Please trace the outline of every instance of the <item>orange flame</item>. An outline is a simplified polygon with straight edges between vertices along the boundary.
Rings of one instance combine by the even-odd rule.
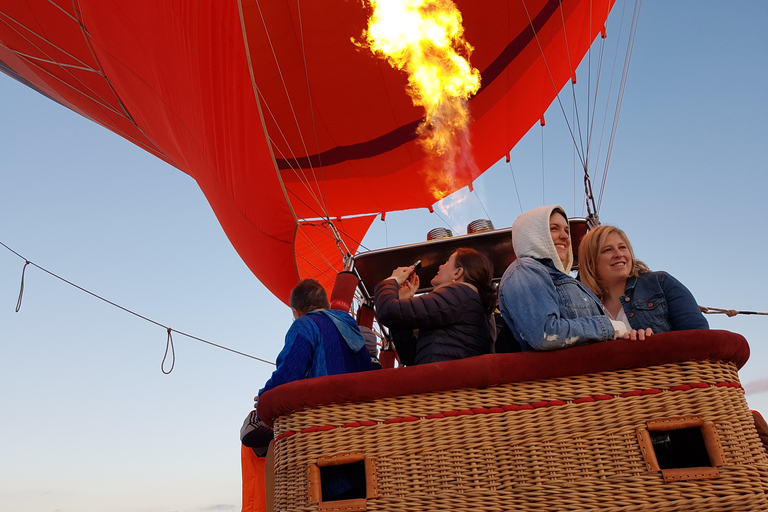
[[[458,165],[473,165],[463,160],[469,152],[465,150],[469,145],[468,126],[470,119],[467,104],[469,97],[477,92],[480,86],[480,73],[467,61],[474,48],[463,38],[462,16],[452,0],[363,0],[373,8],[367,29],[363,34],[367,46],[376,56],[387,59],[394,68],[406,71],[409,77],[407,90],[415,106],[423,106],[426,112],[424,121],[417,130],[421,142],[429,154],[442,157],[444,170],[453,170]],[[447,172],[432,177],[431,189],[435,199],[440,200],[454,189],[452,172]]]

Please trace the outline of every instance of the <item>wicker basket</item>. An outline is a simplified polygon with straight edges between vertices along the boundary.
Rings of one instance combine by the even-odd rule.
[[[453,389],[384,397],[363,403],[331,403],[275,417],[275,511],[348,510],[558,511],[585,510],[618,511],[768,511],[768,457],[759,439],[737,375],[737,364],[727,361],[691,361],[530,381],[512,382],[484,388]],[[701,467],[660,470],[650,439],[653,433],[685,428],[693,432],[703,432],[709,463]],[[318,466],[363,459],[368,483],[366,499],[323,501],[318,492]]]

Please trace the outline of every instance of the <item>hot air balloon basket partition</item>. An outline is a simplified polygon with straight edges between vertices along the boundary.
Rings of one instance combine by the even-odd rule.
[[[732,349],[746,343],[741,336],[721,331],[693,331],[682,341],[688,360],[667,363],[676,335],[658,335],[655,343],[642,347],[654,352],[641,358],[643,366],[558,376],[568,366],[579,368],[623,365],[628,356],[621,351],[639,349],[629,341],[598,344],[547,354],[501,354],[415,367],[305,380],[279,396],[263,395],[275,409],[295,409],[275,417],[275,510],[516,510],[634,510],[677,511],[768,510],[768,457],[760,441],[736,371],[747,358]],[[323,496],[320,488],[327,467],[358,476],[358,495],[335,501]],[[525,377],[487,386],[483,385],[514,369]],[[548,379],[526,379],[538,371],[553,375]],[[448,388],[475,379],[480,386]],[[419,382],[423,392],[401,393]],[[297,398],[302,392],[314,390],[314,398]],[[534,367],[551,357],[550,368]],[[367,392],[370,401],[356,401]],[[317,398],[325,405],[309,404]]]

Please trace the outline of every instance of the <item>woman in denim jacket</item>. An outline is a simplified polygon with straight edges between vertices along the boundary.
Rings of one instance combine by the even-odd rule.
[[[630,329],[651,329],[654,334],[678,330],[709,329],[708,324],[690,291],[676,279],[665,272],[651,272],[645,263],[635,259],[632,247],[625,233],[617,227],[605,225],[592,230],[582,239],[579,250],[579,279],[601,299],[608,316],[623,323]]]
[[[605,316],[601,303],[592,291],[569,275],[573,260],[569,227],[564,209],[559,206],[542,206],[524,213],[515,220],[512,227],[513,245],[517,258],[504,273],[499,287],[499,302],[502,315],[524,350],[554,350],[582,344],[625,337],[631,339],[645,339],[647,331],[629,330],[621,323]]]

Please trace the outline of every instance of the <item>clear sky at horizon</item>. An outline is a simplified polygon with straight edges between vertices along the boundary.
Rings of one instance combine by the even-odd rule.
[[[175,367],[168,376],[160,370],[166,346],[166,330],[110,306],[30,266],[26,271],[22,307],[15,312],[24,261],[0,246],[0,510],[19,512],[226,512],[240,510],[239,429],[256,393],[273,371],[270,365],[174,334]],[[667,270],[688,286],[701,305],[768,312],[768,303],[755,273],[768,249],[768,231],[764,223],[768,175],[768,100],[764,89],[768,79],[768,3],[760,1],[644,1],[600,216],[604,223],[617,224],[628,232],[638,256],[653,269]],[[0,74],[0,240],[33,262],[89,290],[164,325],[266,360],[275,361],[292,313],[257,281],[232,248],[195,181],[104,129]],[[497,227],[509,226],[522,209],[559,202],[573,215],[582,216],[582,185],[559,107],[548,110],[546,127],[535,126],[511,154],[511,167],[503,159],[475,183],[475,193],[442,217],[459,229],[487,212]],[[752,357],[740,373],[750,406],[768,412],[768,316],[708,316],[711,327],[742,333],[750,342]],[[386,222],[376,220],[364,244],[370,249],[422,240],[429,229],[443,224],[440,216],[421,211],[388,214]],[[601,171],[594,175],[596,192],[600,187]]]

